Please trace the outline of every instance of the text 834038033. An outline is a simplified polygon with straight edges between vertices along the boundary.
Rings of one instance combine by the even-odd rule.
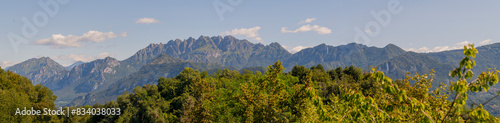
[[[121,109],[119,108],[74,108],[76,109],[72,109],[71,112],[72,115],[120,115],[121,113]]]

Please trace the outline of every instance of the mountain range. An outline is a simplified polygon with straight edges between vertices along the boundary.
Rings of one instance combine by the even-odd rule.
[[[433,68],[436,72],[435,83],[444,82],[449,83],[448,72],[454,68],[463,57],[462,50],[456,50],[431,53],[422,53],[408,52],[393,44],[389,44],[382,48],[366,46],[362,44],[350,43],[345,45],[333,46],[322,44],[302,50],[293,54],[289,52],[276,42],[268,45],[252,43],[246,40],[241,40],[231,36],[215,36],[211,37],[201,36],[196,39],[191,37],[183,40],[179,39],[171,40],[166,43],[151,44],[137,52],[127,59],[120,61],[114,58],[108,57],[84,63],[79,62],[66,68],[47,57],[29,59],[6,69],[27,77],[35,84],[41,84],[48,87],[58,96],[56,104],[60,106],[67,105],[91,105],[95,103],[102,103],[115,99],[119,95],[136,87],[148,84],[155,84],[160,77],[174,77],[186,67],[190,67],[196,70],[214,72],[221,69],[264,71],[265,67],[279,60],[283,62],[286,71],[290,71],[293,66],[298,65],[311,66],[321,64],[327,69],[331,69],[353,65],[369,71],[369,66],[375,66],[391,78],[400,79],[404,78],[407,72],[423,74],[429,73]],[[500,66],[500,43],[478,47],[477,65],[474,70],[475,73]]]

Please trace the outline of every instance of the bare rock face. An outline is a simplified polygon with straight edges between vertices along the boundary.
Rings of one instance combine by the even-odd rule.
[[[109,67],[106,67],[103,72],[103,73],[112,74],[116,73],[116,71]]]
[[[115,67],[120,65],[119,61],[113,58],[109,57],[107,57],[106,59],[105,57],[105,62],[109,65],[107,66],[114,67]]]

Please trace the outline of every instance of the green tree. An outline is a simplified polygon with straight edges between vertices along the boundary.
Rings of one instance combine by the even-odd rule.
[[[457,82],[451,82],[450,85],[451,91],[455,92],[454,94],[454,98],[451,103],[447,112],[442,120],[443,122],[448,121],[460,122],[467,121],[474,121],[485,122],[494,120],[498,120],[496,118],[490,117],[488,112],[483,109],[483,105],[487,104],[488,102],[474,106],[472,104],[470,108],[473,110],[465,112],[461,109],[464,107],[467,100],[467,93],[470,92],[476,93],[482,91],[487,91],[491,85],[497,84],[499,80],[498,75],[500,71],[496,70],[491,70],[483,72],[478,76],[478,78],[470,82],[468,82],[472,79],[473,73],[471,69],[477,64],[474,59],[478,51],[475,49],[473,44],[468,44],[470,45],[464,46],[463,54],[466,56],[459,62],[459,67],[450,72],[449,76],[453,78],[458,78]],[[469,116],[472,118],[466,118],[463,116]],[[499,97],[496,96],[492,98]],[[500,90],[498,93],[500,94]]]
[[[310,70],[305,67],[306,66],[300,65],[301,66],[295,65],[290,72],[291,75],[294,76],[298,77],[302,84],[303,82],[304,80],[305,82],[306,77]]]
[[[33,85],[30,80],[25,77],[23,77],[10,71],[5,71],[0,67],[0,122],[38,122],[58,121],[58,118],[56,116],[44,115],[14,115],[17,109],[23,110],[26,106],[26,109],[31,109],[32,106],[34,110],[43,110],[44,108],[55,109],[55,105],[54,102],[57,97],[48,88],[41,85]]]

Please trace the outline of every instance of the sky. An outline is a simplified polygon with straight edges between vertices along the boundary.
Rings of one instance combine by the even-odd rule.
[[[150,0],[146,1],[130,0],[87,0],[83,1],[69,0],[32,0],[28,1],[8,0],[0,4],[0,66],[4,68],[32,58],[49,57],[66,67],[77,61],[88,62],[110,56],[122,61],[131,56],[136,52],[152,43],[166,43],[170,40],[177,39],[197,38],[202,36],[232,35],[240,39],[246,39],[254,43],[260,43],[267,45],[273,42],[277,42],[292,53],[324,43],[328,45],[336,46],[354,42],[370,46],[383,47],[389,44],[394,44],[408,51],[423,52],[436,52],[461,48],[464,44],[473,43],[477,46],[500,42],[500,1],[496,0],[473,1],[467,0],[331,0],[310,0],[306,1],[290,0],[209,0]]]

